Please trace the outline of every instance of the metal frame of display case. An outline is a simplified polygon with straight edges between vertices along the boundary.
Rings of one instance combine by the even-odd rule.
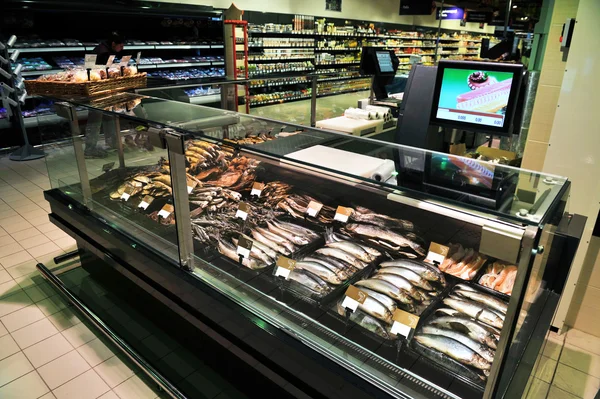
[[[420,389],[440,397],[455,398],[459,397],[408,370],[388,364],[371,364],[370,368],[358,367],[342,355],[323,349],[321,345],[298,333],[289,325],[242,300],[240,296],[260,300],[263,294],[251,287],[218,287],[201,277],[202,268],[210,264],[199,264],[194,259],[194,249],[190,226],[190,210],[185,174],[184,140],[190,136],[214,143],[220,140],[192,133],[184,129],[149,120],[151,140],[168,151],[176,217],[177,254],[173,256],[141,238],[145,233],[136,227],[135,223],[112,216],[99,219],[93,213],[91,205],[86,199],[89,182],[84,168],[83,151],[73,103],[65,102],[60,107],[71,112],[62,112],[70,118],[75,152],[83,189],[83,201],[78,201],[78,195],[69,196],[57,189],[48,190],[45,195],[52,207],[51,221],[76,238],[79,248],[90,251],[150,287],[161,300],[175,305],[190,317],[209,322],[219,334],[234,339],[246,352],[261,358],[281,375],[311,393],[329,379],[337,380],[335,376],[343,375],[343,379],[352,381],[356,395],[366,394],[380,397],[421,397]],[[517,275],[495,357],[482,398],[502,397],[507,391],[499,392],[502,379],[507,379],[505,371],[509,360],[506,356],[509,346],[515,341],[519,312],[523,308],[534,259],[545,251],[539,244],[541,236],[539,225],[518,224],[505,218],[484,212],[467,209],[457,204],[429,201],[409,193],[393,192],[365,179],[354,179],[322,167],[320,178],[355,185],[357,190],[363,190],[411,208],[419,208],[435,216],[445,217],[481,227],[488,239],[486,253],[491,254],[512,248],[514,258],[520,271]],[[212,318],[216,314],[209,307],[228,303],[251,320],[250,325],[268,323],[270,334],[294,348],[286,361],[267,360],[268,356],[242,342],[236,331],[227,330],[232,326],[249,326],[243,317],[222,324]],[[284,307],[282,311],[317,333],[328,335],[335,343],[359,352],[364,352],[368,363],[370,354],[347,338],[339,338],[332,332],[306,316]],[[311,166],[259,151],[247,146],[237,146],[237,151],[259,160],[271,160],[301,171]],[[569,182],[565,181],[554,197],[548,198],[544,208],[546,216],[562,211],[569,189]],[[403,387],[392,387],[372,372],[378,368],[402,376]],[[320,370],[319,376],[297,376],[290,367],[295,360],[311,366],[307,370]],[[115,118],[132,119],[139,123],[138,118],[107,111]],[[208,305],[201,297],[207,295],[217,299]],[[220,125],[236,122],[224,115]],[[415,390],[412,394],[402,391],[406,388]],[[127,224],[124,230],[114,225]],[[220,275],[224,282],[228,279],[227,275]],[[325,365],[323,371],[316,364]],[[314,348],[306,353],[305,347]],[[540,223],[548,223],[545,217]]]

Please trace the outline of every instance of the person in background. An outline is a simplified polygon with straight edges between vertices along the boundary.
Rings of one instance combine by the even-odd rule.
[[[104,158],[108,155],[106,151],[98,146],[99,133],[103,127],[105,138],[105,145],[110,148],[117,148],[117,135],[115,129],[115,122],[113,118],[102,113],[103,112],[90,110],[86,128],[86,134],[84,154],[86,158]],[[124,48],[124,41],[122,36],[116,32],[112,32],[107,40],[95,47],[93,51],[97,56],[96,65],[106,65],[111,55],[122,56],[122,52]]]

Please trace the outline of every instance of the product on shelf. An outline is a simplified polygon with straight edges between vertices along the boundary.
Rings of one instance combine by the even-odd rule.
[[[78,67],[83,67],[84,63],[84,59],[83,57],[61,56],[56,56],[58,57],[53,57],[53,60],[60,68],[65,69],[72,69]]]
[[[36,57],[34,58],[20,58],[19,63],[23,64],[23,71],[39,71],[50,70],[54,68],[49,64],[41,57]]]
[[[476,275],[480,268],[484,265],[488,258],[471,248],[465,248],[460,244],[449,244],[449,251],[444,261],[439,266],[440,270],[465,280],[472,280]]]
[[[152,77],[165,79],[172,80],[184,80],[206,78],[221,77],[225,76],[225,72],[224,68],[205,68],[201,69],[197,68],[189,68],[191,69],[173,70],[167,70],[153,71],[148,73],[148,76]]]
[[[250,105],[261,105],[267,103],[275,103],[287,101],[294,99],[310,98],[312,90],[309,88],[304,90],[288,91],[282,91],[271,93],[265,93],[257,94],[250,96]]]
[[[248,72],[250,77],[272,74],[291,72],[297,72],[312,71],[314,68],[312,61],[305,61],[303,62],[272,63],[264,64],[250,64],[248,67]],[[241,65],[237,68],[243,72],[244,67],[245,66]]]
[[[517,267],[513,265],[509,265],[499,261],[497,261],[485,268],[485,273],[479,280],[479,284],[503,293],[511,296],[517,272]]]
[[[107,73],[105,69],[99,69],[91,70],[88,78],[88,72],[85,70],[73,70],[61,72],[54,74],[50,74],[39,77],[36,81],[52,82],[75,83],[81,83],[91,81],[99,81],[107,79],[114,78],[121,76],[121,71],[116,68],[111,68]],[[132,76],[138,74],[137,68],[134,66],[128,66],[123,68],[122,72],[123,76]]]
[[[220,94],[221,90],[220,87],[215,88],[209,87],[206,88],[200,87],[196,88],[188,89],[184,89],[185,93],[190,97],[195,97]]]

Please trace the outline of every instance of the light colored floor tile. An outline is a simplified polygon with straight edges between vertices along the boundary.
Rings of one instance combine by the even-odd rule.
[[[38,321],[12,333],[13,337],[19,346],[24,349],[58,333],[58,331],[48,319],[43,319]]]
[[[2,317],[32,304],[31,300],[24,291],[20,291],[10,296],[4,297],[0,300],[0,317]]]
[[[566,343],[560,357],[560,362],[592,376],[600,378],[600,355],[593,353],[573,345]]]
[[[147,384],[136,375],[135,375],[113,389],[114,392],[122,399],[144,399],[153,398],[158,394],[148,387]]]
[[[31,298],[34,303],[38,302],[49,297],[57,294],[57,291],[54,289],[46,282],[41,283],[36,285],[25,289],[25,291],[30,298]]]
[[[73,350],[73,348],[69,343],[62,335],[58,333],[25,349],[23,351],[34,367],[38,368],[43,365]]]
[[[48,386],[53,390],[65,383],[82,374],[91,368],[80,355],[75,351],[72,351],[37,369],[39,373]]]
[[[47,243],[31,248],[30,247],[27,251],[35,258],[37,258],[47,254],[55,252],[60,250],[62,249],[52,242],[47,242]]]
[[[37,228],[33,227],[12,234],[12,237],[18,242],[22,240],[30,238],[38,235],[41,233]]]
[[[11,279],[10,280],[3,283],[0,283],[0,298],[10,296],[15,294],[21,290],[21,288],[15,280]]]
[[[71,237],[68,234],[61,230],[53,230],[46,233],[44,234],[51,240],[56,240],[67,237]]]
[[[106,383],[92,370],[88,370],[88,371],[80,375],[72,380],[57,388],[53,392],[58,399],[95,399],[102,395],[110,390]]]
[[[36,270],[35,266],[36,264],[35,259],[25,250],[16,253],[0,259],[0,263],[9,273],[15,279],[24,275],[29,274]]]
[[[22,240],[18,243],[25,249],[30,249],[52,241],[47,237],[44,234],[40,233],[41,234],[25,239]]]
[[[37,204],[32,203],[28,203],[22,205],[18,207],[13,208],[14,210],[22,216],[24,216],[24,213],[26,213],[34,210],[41,209]]]
[[[545,398],[550,387],[550,384],[541,380],[537,378],[533,378],[526,397],[528,399],[538,399]]]
[[[41,217],[47,217],[48,213],[44,210],[40,208],[21,214],[26,220],[29,220]]]
[[[18,215],[18,213],[12,209],[7,209],[3,210],[0,210],[0,220],[3,219],[14,216]]]
[[[0,338],[0,360],[8,357],[20,351],[20,349],[10,334],[6,334]]]
[[[2,247],[6,245],[16,243],[16,241],[11,235],[7,234],[3,236],[0,236],[0,247]]]
[[[56,398],[52,392],[50,392],[48,393],[43,396],[37,399],[56,399]]]
[[[83,345],[97,338],[94,332],[92,332],[84,323],[80,323],[63,331],[62,333],[65,337],[71,344],[74,348],[78,348]]]
[[[54,243],[62,249],[66,251],[76,250],[77,246],[76,240],[71,237],[65,237],[54,241]]]
[[[1,225],[2,228],[10,234],[12,234],[29,228],[34,227],[34,226],[20,216],[17,216],[22,219],[22,221],[4,225]]]
[[[3,258],[18,252],[23,251],[24,248],[18,243],[17,242],[13,242],[8,244],[1,247],[0,248],[0,258]]]
[[[101,339],[97,338],[77,348],[77,350],[80,354],[88,363],[92,367],[96,366],[110,358],[114,355],[112,349],[108,347],[103,343]]]
[[[44,216],[43,216],[32,218],[27,220],[31,225],[37,227],[45,224],[49,222],[49,218],[47,214]]]
[[[7,271],[2,269],[0,265],[0,283],[3,283],[8,282],[13,279]]]
[[[8,334],[8,330],[4,327],[3,323],[0,320],[0,337],[2,337]]]
[[[552,385],[549,389],[547,398],[545,399],[581,399],[581,398],[577,396],[563,390],[554,385]],[[542,396],[540,399],[543,398]]]
[[[77,324],[81,323],[81,319],[79,317],[71,308],[66,308],[48,317],[48,318],[57,329],[61,332]]]
[[[559,388],[582,398],[586,397],[590,395],[593,397],[598,391],[600,388],[600,379],[594,377],[568,366],[559,363],[553,383],[553,384]]]
[[[571,345],[579,347],[587,351],[600,355],[600,338],[594,336],[576,329],[572,329],[567,332],[565,342]]]
[[[110,391],[100,397],[99,399],[119,399],[119,397],[112,391]]]
[[[17,282],[22,289],[26,289],[35,286],[40,283],[45,282],[45,281],[41,274],[36,270],[28,274],[15,278]]]
[[[543,381],[548,383],[552,382],[552,379],[557,366],[557,361],[543,355],[540,359],[539,364],[537,368],[535,376]]]
[[[59,230],[60,230],[57,226],[50,222],[44,224],[37,226],[36,225],[36,229],[40,231],[45,234],[52,231]]]
[[[41,397],[45,399],[47,398],[44,394],[49,392],[49,389],[36,371],[33,371],[26,374],[6,385],[0,388],[0,398],[5,399],[32,399]]]
[[[45,315],[48,316],[53,314],[68,307],[69,305],[65,299],[59,294],[49,297],[38,302],[36,304]]]
[[[32,371],[33,371],[33,367],[22,352],[19,352],[11,356],[0,361],[0,386],[2,386]]]
[[[42,319],[46,317],[35,304],[33,304],[26,307],[2,317],[1,320],[6,328],[11,332],[15,331],[19,329]]]
[[[111,388],[113,388],[122,383],[129,378],[134,375],[133,370],[120,359],[116,356],[114,356],[93,368]]]
[[[564,346],[564,343],[559,343],[552,340],[546,340],[545,346],[544,348],[543,355],[548,357],[554,360],[558,360],[563,346]]]

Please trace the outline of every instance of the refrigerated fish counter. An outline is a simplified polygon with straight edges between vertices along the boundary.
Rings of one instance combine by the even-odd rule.
[[[48,169],[53,188],[44,193],[52,208],[51,221],[75,238],[84,269],[88,259],[101,259],[187,319],[215,333],[215,342],[245,359],[291,397],[514,398],[522,395],[551,323],[585,219],[568,213],[569,179],[407,147],[178,102],[126,93],[100,99],[51,98],[59,123],[46,127],[63,138],[46,145]],[[113,128],[117,148],[102,159],[85,157],[86,121],[78,118],[76,106],[104,114],[102,129]],[[316,146],[347,155],[346,160],[367,159],[367,163],[392,165],[393,179],[379,180],[360,172],[364,165],[339,166],[335,161],[293,155]],[[120,101],[140,107],[134,113],[114,106]],[[273,131],[282,134],[254,141]]]

